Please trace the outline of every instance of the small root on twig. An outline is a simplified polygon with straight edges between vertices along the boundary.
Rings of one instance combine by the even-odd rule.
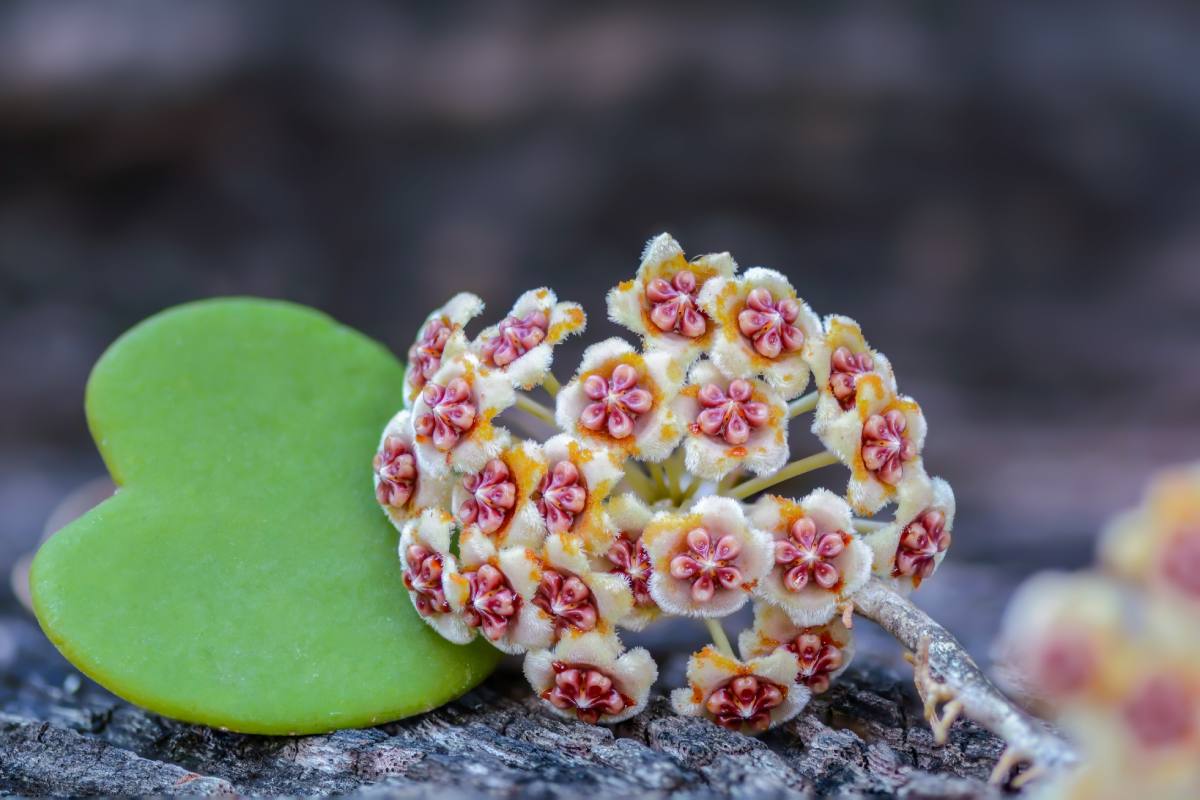
[[[853,600],[850,600],[840,605],[841,613],[841,619],[844,626],[848,629],[853,629],[853,615],[855,610],[855,606]]]
[[[944,745],[948,739],[950,728],[963,710],[963,704],[957,697],[956,692],[934,676],[930,663],[929,653],[930,639],[926,635],[920,641],[916,655],[911,659],[914,666],[914,683],[924,706],[924,715],[933,732],[935,741],[938,745]],[[938,714],[938,705],[944,703],[942,714]]]
[[[880,625],[906,648],[906,657],[914,666],[914,682],[937,743],[945,744],[951,726],[961,716],[972,720],[1002,737],[1009,746],[993,773],[993,782],[1003,783],[1018,764],[1027,765],[1025,770],[1007,782],[1009,786],[1017,787],[1035,778],[1069,768],[1078,760],[1072,747],[1043,724],[1015,705],[996,689],[953,636],[909,600],[878,579],[872,579],[854,595],[855,611]]]

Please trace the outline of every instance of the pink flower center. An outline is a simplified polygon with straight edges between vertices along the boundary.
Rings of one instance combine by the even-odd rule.
[[[486,637],[493,641],[503,637],[508,630],[510,622],[519,609],[521,600],[500,570],[488,564],[483,564],[475,571],[467,574],[470,590],[470,599],[464,614],[465,622],[472,627],[481,627]]]
[[[840,667],[843,661],[841,649],[826,637],[813,632],[804,632],[786,644],[784,648],[797,656],[800,666],[799,678],[815,695],[828,690],[830,683],[830,675]]]
[[[829,388],[843,410],[848,410],[854,406],[856,398],[856,376],[872,371],[874,365],[872,356],[868,351],[856,355],[846,346],[837,347],[831,357]]]
[[[541,697],[551,703],[557,708],[575,713],[581,720],[590,724],[596,724],[602,715],[613,716],[633,705],[635,701],[617,691],[611,678],[600,670],[588,665],[577,665],[556,661],[551,665],[555,674],[553,686],[542,693]]]
[[[641,415],[650,411],[653,401],[651,393],[638,385],[639,375],[635,368],[627,364],[619,364],[613,369],[609,380],[594,374],[587,377],[583,384],[583,391],[592,402],[585,407],[580,417],[580,424],[591,431],[602,431],[606,429],[609,435],[617,439],[623,439],[633,434],[635,420]]]
[[[1148,749],[1175,745],[1187,739],[1194,733],[1196,722],[1196,699],[1183,682],[1173,676],[1157,675],[1145,681],[1127,700],[1123,712],[1125,720],[1141,744]]]
[[[861,446],[861,456],[866,469],[882,482],[894,486],[903,478],[903,463],[916,457],[916,448],[906,435],[907,420],[900,411],[894,409],[882,414],[875,414],[868,418],[863,427]]]
[[[402,579],[407,589],[414,593],[414,604],[418,612],[423,616],[429,616],[435,613],[448,613],[450,609],[443,592],[442,583],[443,562],[440,555],[419,544],[411,544],[407,549],[405,555],[406,566],[403,572]]]
[[[636,605],[641,607],[652,606],[653,602],[648,589],[648,583],[651,572],[651,563],[645,548],[625,533],[621,533],[615,540],[605,556],[614,566],[609,572],[622,575],[631,588]]]
[[[739,379],[730,382],[727,393],[716,384],[706,384],[698,391],[697,398],[701,406],[693,427],[693,432],[702,432],[714,439],[722,439],[730,445],[742,445],[748,440],[753,430],[765,426],[769,419],[769,408],[766,403],[752,401],[752,385],[747,381]]]
[[[691,582],[691,595],[696,602],[705,603],[712,599],[718,587],[730,590],[738,589],[743,579],[737,564],[737,559],[741,552],[741,546],[735,536],[729,534],[719,537],[714,544],[713,537],[705,527],[697,527],[687,533],[685,551],[672,559],[670,563],[670,573],[674,578]]]
[[[1048,694],[1055,697],[1065,697],[1081,690],[1091,681],[1098,665],[1098,655],[1091,639],[1081,632],[1060,626],[1045,633],[1033,653],[1030,662],[1030,668],[1035,684]]]
[[[542,478],[535,493],[536,505],[551,534],[564,533],[572,529],[578,516],[585,508],[587,497],[587,491],[578,468],[571,461],[560,461],[554,465],[550,472]]]
[[[472,494],[459,507],[459,519],[466,527],[475,523],[484,534],[493,534],[504,525],[515,506],[517,488],[507,464],[499,459],[491,459],[481,472],[467,476],[463,481],[463,487]]]
[[[414,492],[417,479],[417,469],[415,459],[409,448],[399,437],[388,436],[372,462],[379,481],[375,491],[379,505],[402,509],[410,500]]]
[[[541,580],[532,602],[552,617],[557,631],[569,628],[579,631],[588,631],[594,629],[598,620],[598,613],[593,595],[585,583],[577,576],[547,568],[543,572]]]
[[[1162,564],[1166,579],[1180,590],[1190,595],[1195,599],[1200,600],[1200,527],[1194,529],[1182,531],[1174,536],[1170,546],[1165,550]]]
[[[718,725],[736,731],[744,727],[754,732],[762,732],[770,727],[769,710],[782,704],[787,690],[774,683],[753,675],[735,677],[713,692],[705,702],[705,706]]]
[[[650,304],[650,320],[661,332],[672,332],[693,340],[703,335],[707,329],[707,320],[696,304],[698,285],[694,274],[686,269],[677,273],[670,282],[662,278],[656,278],[650,281],[646,288],[646,297]]]
[[[794,325],[800,313],[799,303],[790,297],[776,301],[770,290],[759,287],[749,292],[743,309],[738,316],[739,329],[750,341],[755,351],[764,358],[773,359],[785,351],[790,353],[801,350],[805,339],[803,331]]]
[[[471,398],[471,386],[464,378],[454,378],[445,387],[432,383],[426,384],[421,398],[429,410],[416,417],[414,428],[419,435],[431,437],[435,448],[443,452],[450,451],[474,424],[477,416],[477,409]]]
[[[541,343],[546,337],[548,329],[548,318],[542,311],[536,310],[521,318],[509,316],[500,323],[497,333],[482,344],[482,354],[486,362],[500,368],[507,366]]]
[[[445,318],[433,319],[425,326],[417,340],[410,349],[408,354],[409,370],[407,378],[409,383],[420,390],[439,368],[444,349],[452,333],[452,328]]]
[[[917,585],[934,571],[936,556],[947,549],[951,542],[951,536],[945,527],[946,518],[944,513],[935,509],[927,509],[906,526],[901,536],[895,558],[895,564],[892,572],[893,576],[911,576]]]
[[[801,517],[790,525],[788,538],[777,540],[774,545],[775,565],[785,570],[782,583],[790,592],[801,592],[812,582],[822,589],[835,591],[843,579],[834,561],[841,555],[849,541],[850,537],[842,531],[819,532],[812,518]]]

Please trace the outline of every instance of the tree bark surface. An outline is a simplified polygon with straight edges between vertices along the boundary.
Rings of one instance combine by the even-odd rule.
[[[545,712],[510,666],[461,699],[424,715],[371,729],[293,738],[235,734],[169,720],[122,701],[61,665],[30,621],[14,615],[0,625],[18,646],[0,695],[0,792],[27,794],[272,794],[353,793],[405,797],[614,797],[618,796],[719,798],[900,796],[950,798],[999,797],[985,781],[1003,747],[1002,741],[968,721],[956,722],[946,746],[937,747],[921,713],[909,676],[864,657],[827,693],[816,697],[797,719],[757,740],[726,731],[703,720],[675,716],[660,688],[644,715],[611,729],[564,721]],[[665,656],[673,670],[682,670],[682,654]]]

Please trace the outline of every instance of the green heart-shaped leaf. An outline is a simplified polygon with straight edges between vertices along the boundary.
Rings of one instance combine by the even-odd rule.
[[[37,615],[48,636],[75,665],[111,691],[164,715],[245,732],[306,733],[384,722],[436,707],[476,685],[495,667],[497,651],[482,644],[457,648],[423,625],[406,596],[396,553],[397,535],[375,503],[370,465],[380,431],[400,402],[404,369],[384,348],[313,310],[280,302],[241,299],[201,302],[166,311],[128,331],[99,361],[88,383],[87,410],[92,433],[119,488],[118,494],[48,540],[34,562],[30,581]]]

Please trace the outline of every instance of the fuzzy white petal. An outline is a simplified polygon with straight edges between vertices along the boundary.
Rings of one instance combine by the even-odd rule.
[[[892,583],[900,592],[910,592],[918,582],[911,576],[893,575],[898,547],[904,531],[911,522],[928,510],[941,511],[945,516],[945,530],[952,533],[956,509],[954,494],[949,484],[941,478],[932,478],[928,483],[912,482],[904,486],[898,494],[898,503],[893,520],[877,530],[864,534],[863,539],[874,552],[872,570],[874,574]],[[944,558],[947,551],[943,550],[934,556],[934,571]]]
[[[678,242],[666,232],[650,240],[644,249],[640,266],[634,279],[623,282],[609,292],[607,298],[609,319],[641,336],[645,351],[661,350],[669,354],[684,367],[709,347],[712,341],[714,325],[709,319],[705,332],[696,338],[688,337],[673,331],[663,331],[650,321],[651,304],[646,295],[647,286],[655,279],[664,279],[670,284],[678,273],[687,270],[696,280],[699,291],[710,279],[731,277],[738,268],[729,253],[709,254],[688,262]]]
[[[591,667],[605,673],[612,681],[617,691],[633,700],[633,704],[614,715],[602,715],[598,721],[605,724],[614,724],[636,715],[644,709],[648,701],[650,687],[657,678],[657,667],[647,651],[641,647],[622,653],[620,643],[615,636],[592,632],[583,633],[566,633],[553,650],[531,651],[526,657],[522,670],[535,693],[540,696],[553,686],[555,677],[553,663],[558,662]],[[547,702],[545,706],[559,717],[574,718],[573,714],[558,708]]]
[[[771,474],[781,468],[789,458],[788,437],[788,408],[781,396],[760,379],[750,379],[754,401],[765,403],[769,409],[768,423],[758,428],[752,428],[749,438],[742,444],[734,446],[721,439],[708,436],[694,424],[703,408],[698,398],[699,390],[709,384],[717,385],[726,394],[732,379],[725,375],[711,361],[700,361],[693,366],[688,375],[688,384],[675,399],[673,407],[686,433],[685,449],[685,465],[689,473],[708,480],[719,480],[741,465],[757,475]]]
[[[436,509],[427,509],[420,517],[409,520],[402,529],[398,550],[401,563],[405,563],[408,549],[415,544],[436,552],[442,561],[442,584],[443,592],[451,588],[459,576],[455,558],[450,552],[450,540],[454,527],[454,521],[446,512]],[[452,611],[446,613],[418,614],[422,620],[447,640],[457,644],[466,644],[474,639],[475,631],[467,625],[460,615]],[[416,608],[416,593],[406,589],[410,599]]]
[[[422,470],[417,464],[418,473],[412,496],[404,508],[381,507],[385,514],[397,530],[401,530],[406,522],[427,508],[444,508],[449,499],[453,480],[449,475],[436,476]],[[389,437],[399,438],[415,454],[410,411],[403,409],[394,415],[385,427],[380,438],[380,450]],[[376,472],[373,476],[375,488],[381,481]]]
[[[430,323],[437,321],[450,327],[452,335],[442,354],[443,362],[466,349],[466,340],[462,330],[466,323],[483,312],[485,305],[480,297],[468,292],[463,292],[455,295],[443,305],[429,314],[418,329],[413,345],[408,352],[408,370],[406,370],[404,396],[405,403],[411,406],[419,394],[424,382],[413,369],[413,350]]]
[[[458,378],[465,380],[471,388],[470,400],[475,407],[476,418],[474,423],[448,451],[443,452],[435,447],[430,437],[414,434],[414,447],[420,467],[436,476],[442,476],[453,470],[475,472],[483,468],[487,461],[497,456],[509,440],[491,421],[498,415],[517,401],[515,392],[504,375],[484,368],[473,354],[463,353],[443,363],[429,382],[443,386]],[[430,411],[423,395],[417,397],[412,406],[412,421],[414,425]]]
[[[810,373],[805,348],[770,359],[759,354],[738,327],[738,316],[744,308],[747,295],[755,288],[766,288],[776,300],[785,298],[795,300],[800,308],[794,326],[803,332],[805,344],[822,335],[820,321],[805,302],[799,299],[785,276],[774,270],[756,267],[748,270],[738,278],[715,279],[706,283],[699,297],[700,304],[718,326],[711,354],[712,359],[722,371],[731,376],[746,377],[760,375],[787,400],[801,395],[807,385]]]
[[[666,612],[678,615],[705,617],[723,617],[735,611],[747,602],[749,593],[772,567],[770,536],[749,525],[739,503],[717,495],[700,498],[687,513],[659,512],[648,525],[643,534],[643,543],[651,560],[653,570],[649,583],[649,590],[656,603]],[[738,588],[728,589],[718,586],[710,600],[700,603],[693,598],[691,581],[678,579],[670,574],[671,560],[687,551],[686,537],[689,531],[698,527],[706,528],[714,541],[725,535],[732,535],[742,548],[734,563],[740,572],[743,583]]]

